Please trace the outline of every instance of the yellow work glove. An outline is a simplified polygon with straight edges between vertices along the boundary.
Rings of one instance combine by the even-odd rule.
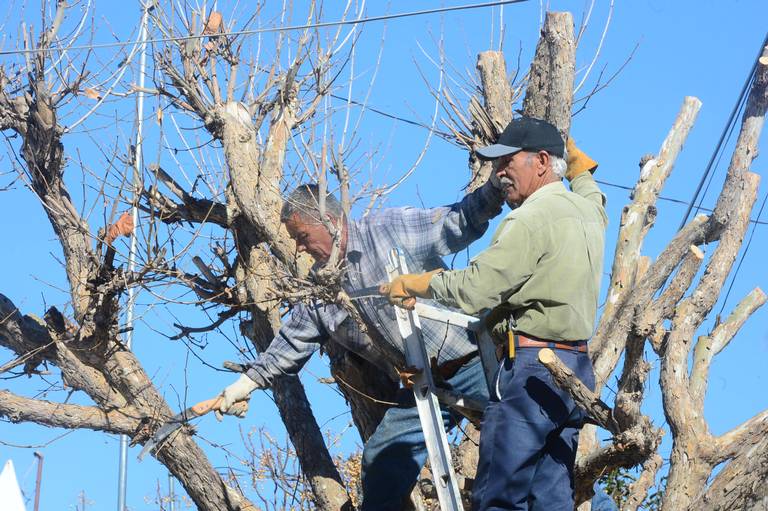
[[[567,168],[565,176],[570,182],[577,176],[588,171],[594,173],[598,165],[597,162],[588,156],[575,145],[575,143],[571,137],[569,137],[566,145],[567,153]]]
[[[380,294],[386,296],[390,304],[396,305],[410,310],[415,307],[415,297],[427,298],[431,298],[431,294],[429,290],[429,284],[432,277],[436,274],[441,273],[444,269],[439,269],[420,274],[406,274],[398,276],[391,282],[387,284],[382,284],[379,289]]]

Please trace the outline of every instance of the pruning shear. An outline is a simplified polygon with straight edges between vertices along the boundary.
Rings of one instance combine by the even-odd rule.
[[[217,410],[224,396],[219,395],[213,398],[202,401],[192,406],[187,408],[164,423],[152,436],[146,443],[138,456],[140,462],[148,453],[180,427],[194,418],[201,417],[213,410]],[[235,372],[243,373],[247,370],[247,366],[235,362],[225,361],[223,365],[225,368]],[[237,406],[243,414],[248,408],[248,401],[234,402],[233,411]],[[221,420],[218,415],[217,419]],[[235,415],[239,415],[236,411]]]
[[[354,300],[358,300],[366,298],[382,298],[382,295],[379,290],[381,285],[376,285],[363,288],[353,291],[347,293],[350,299]]]

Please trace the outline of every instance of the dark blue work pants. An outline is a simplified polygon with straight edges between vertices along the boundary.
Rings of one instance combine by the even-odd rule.
[[[485,411],[481,430],[479,462],[472,498],[474,511],[519,510],[573,511],[574,507],[573,472],[579,432],[586,414],[577,407],[569,395],[554,383],[549,372],[537,359],[540,348],[518,348],[515,359],[505,359],[500,365],[496,379],[496,386]],[[556,354],[588,388],[594,389],[595,381],[589,354],[557,349]]]

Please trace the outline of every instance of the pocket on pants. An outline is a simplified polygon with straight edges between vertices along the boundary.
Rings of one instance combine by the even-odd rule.
[[[503,358],[498,366],[494,380],[494,395],[491,397],[496,401],[501,401],[504,394],[503,386],[508,385],[509,380],[511,380],[514,374],[515,359]]]

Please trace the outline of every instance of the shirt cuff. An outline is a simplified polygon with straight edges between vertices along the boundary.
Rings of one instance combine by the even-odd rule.
[[[448,271],[444,271],[433,276],[430,280],[428,290],[434,300],[448,306],[457,306],[447,296],[446,287],[444,279],[450,272]]]
[[[504,194],[499,188],[495,187],[491,181],[487,180],[480,188],[480,193],[484,203],[486,210],[490,212],[494,216],[500,212],[504,203]]]
[[[250,367],[245,374],[257,384],[259,388],[266,388],[270,387],[270,383],[255,367]]]

